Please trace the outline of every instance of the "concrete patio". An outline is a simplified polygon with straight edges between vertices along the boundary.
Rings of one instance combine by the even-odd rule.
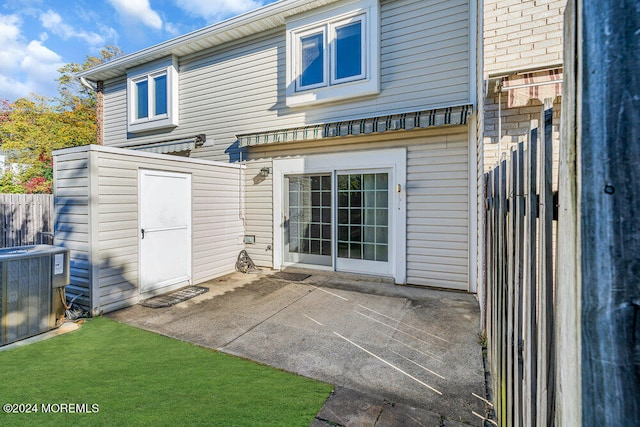
[[[482,425],[485,412],[482,355],[479,339],[479,307],[474,296],[468,294],[399,286],[357,276],[307,271],[311,276],[299,282],[274,278],[269,270],[256,274],[235,273],[203,284],[211,291],[168,308],[149,308],[138,305],[109,314],[111,318],[148,330],[249,359],[335,385],[335,391],[314,421],[314,425],[375,425],[379,426],[408,425],[439,426]]]

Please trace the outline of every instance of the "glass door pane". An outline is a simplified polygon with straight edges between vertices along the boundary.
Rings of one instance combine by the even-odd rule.
[[[285,176],[285,184],[287,189],[285,204],[285,261],[293,263],[303,263],[325,265],[331,265],[332,246],[331,181],[331,175]]]
[[[338,221],[337,242],[337,257],[356,260],[388,262],[389,222],[389,178],[388,173],[350,173],[337,175],[337,217]]]

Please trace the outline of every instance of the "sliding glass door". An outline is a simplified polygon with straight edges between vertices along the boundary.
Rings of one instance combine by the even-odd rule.
[[[390,220],[389,199],[389,172],[378,171],[368,172],[337,172],[337,246],[336,269],[344,271],[365,272],[380,274],[388,273]]]
[[[332,176],[328,175],[313,175],[291,176],[285,177],[285,204],[284,208],[285,216],[284,256],[285,262],[321,265],[332,265],[332,199]]]
[[[345,171],[322,174],[285,176],[284,209],[284,262],[293,263],[332,266],[337,270],[375,274],[389,274],[390,208],[389,171],[381,170],[372,171]]]

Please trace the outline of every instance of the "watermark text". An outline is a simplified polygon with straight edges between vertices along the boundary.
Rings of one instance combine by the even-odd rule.
[[[5,413],[19,414],[32,413],[56,413],[73,414],[71,413],[83,414],[98,413],[100,410],[99,404],[95,403],[4,403],[1,410]]]

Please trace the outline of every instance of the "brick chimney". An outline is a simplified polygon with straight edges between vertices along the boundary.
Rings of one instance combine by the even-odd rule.
[[[99,145],[104,145],[104,82],[100,80],[96,82],[96,102],[97,100],[96,109],[97,135],[97,139],[96,143]]]

